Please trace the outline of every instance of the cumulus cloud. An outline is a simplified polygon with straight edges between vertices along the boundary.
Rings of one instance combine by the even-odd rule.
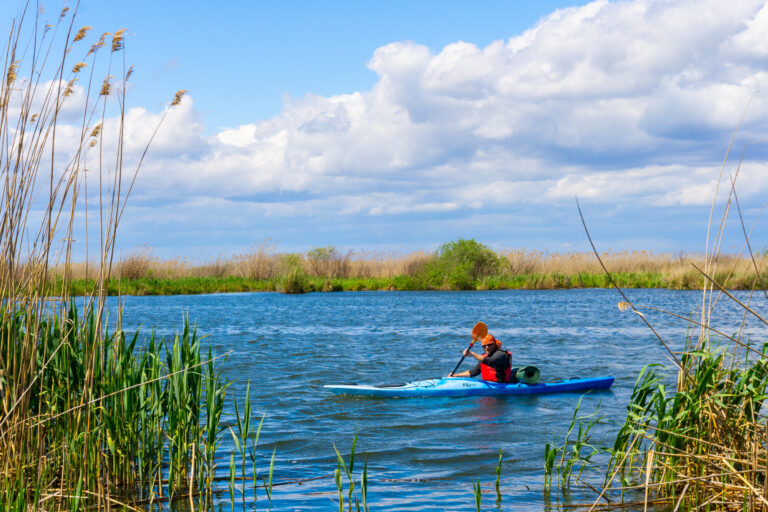
[[[284,217],[320,215],[399,216],[415,212],[437,216],[519,204],[556,204],[578,195],[586,200],[610,204],[632,201],[665,206],[708,205],[727,141],[754,92],[768,79],[768,5],[762,0],[642,0],[613,2],[599,0],[584,6],[557,10],[525,33],[481,47],[460,40],[435,53],[414,41],[393,42],[376,50],[367,65],[379,78],[370,90],[328,97],[313,95],[287,99],[279,115],[208,135],[190,97],[168,116],[155,141],[135,193],[141,198],[189,203],[190,198],[207,199],[206,208],[216,209],[216,200],[238,205],[253,215]],[[127,115],[128,158],[138,156],[160,115],[134,108]],[[745,140],[768,133],[768,103],[760,93],[754,97],[741,130]],[[744,168],[751,186],[742,193],[743,198],[764,196],[768,185],[768,170],[763,164]]]

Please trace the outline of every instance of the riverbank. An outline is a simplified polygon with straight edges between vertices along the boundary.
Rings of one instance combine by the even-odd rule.
[[[405,254],[393,254],[342,252],[331,246],[312,249],[306,253],[279,253],[273,247],[262,244],[253,253],[196,264],[178,259],[163,260],[153,256],[150,248],[141,249],[120,260],[114,277],[108,284],[108,294],[151,295],[167,295],[259,291],[277,291],[287,293],[394,290],[402,291],[429,290],[469,290],[607,288],[613,285],[593,253],[554,253],[520,250],[495,251],[475,240],[459,239],[442,245],[434,252],[417,251]],[[764,251],[752,258],[742,255],[721,255],[707,266],[703,255],[627,251],[618,253],[604,252],[600,257],[619,286],[627,288],[702,289],[706,280],[695,267],[704,268],[728,289],[768,288],[768,257]],[[52,294],[63,280],[65,274],[72,278],[72,292],[76,294],[91,293],[99,267],[94,263],[75,263],[66,268],[53,268]]]
[[[488,276],[460,288],[407,275],[402,275],[391,278],[328,278],[304,275],[291,275],[262,280],[236,276],[218,277],[206,277],[114,279],[109,282],[107,291],[109,295],[188,295],[214,293],[259,292],[307,293],[312,292],[374,291],[491,290],[546,290],[592,288],[608,288],[613,287],[607,275],[586,273],[568,274],[550,273]],[[691,290],[702,289],[704,280],[696,270],[681,275],[647,272],[611,274],[620,287],[632,289],[654,289]],[[77,279],[71,282],[72,295],[82,295],[91,293],[96,285],[96,280]],[[747,290],[752,287],[754,276],[745,275],[729,281],[729,289]],[[768,280],[763,274],[756,288],[768,289]]]

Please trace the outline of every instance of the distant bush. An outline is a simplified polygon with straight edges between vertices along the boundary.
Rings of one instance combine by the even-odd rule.
[[[332,281],[328,279],[326,279],[323,284],[321,291],[326,292],[338,292],[343,291],[343,287],[341,283]]]
[[[283,275],[287,274],[296,269],[303,269],[303,256],[299,253],[284,253],[279,256],[279,275]]]
[[[430,281],[453,290],[460,290],[475,289],[482,278],[498,273],[500,265],[500,259],[494,251],[473,239],[458,239],[458,240],[441,245],[437,252],[437,259],[427,265],[427,271]]]

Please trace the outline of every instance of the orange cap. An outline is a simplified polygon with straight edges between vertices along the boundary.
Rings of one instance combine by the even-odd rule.
[[[482,345],[486,345],[492,342],[496,344],[497,348],[501,346],[501,342],[492,335],[490,334],[489,334],[484,337],[482,341]]]

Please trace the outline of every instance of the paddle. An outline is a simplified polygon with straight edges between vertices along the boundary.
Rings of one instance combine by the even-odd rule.
[[[488,329],[486,325],[482,322],[478,322],[472,329],[472,340],[469,345],[467,349],[471,349],[474,344],[474,342],[485,337],[488,333]],[[462,356],[461,360],[459,362],[454,369],[449,375],[452,375],[456,372],[463,362],[466,356]]]

